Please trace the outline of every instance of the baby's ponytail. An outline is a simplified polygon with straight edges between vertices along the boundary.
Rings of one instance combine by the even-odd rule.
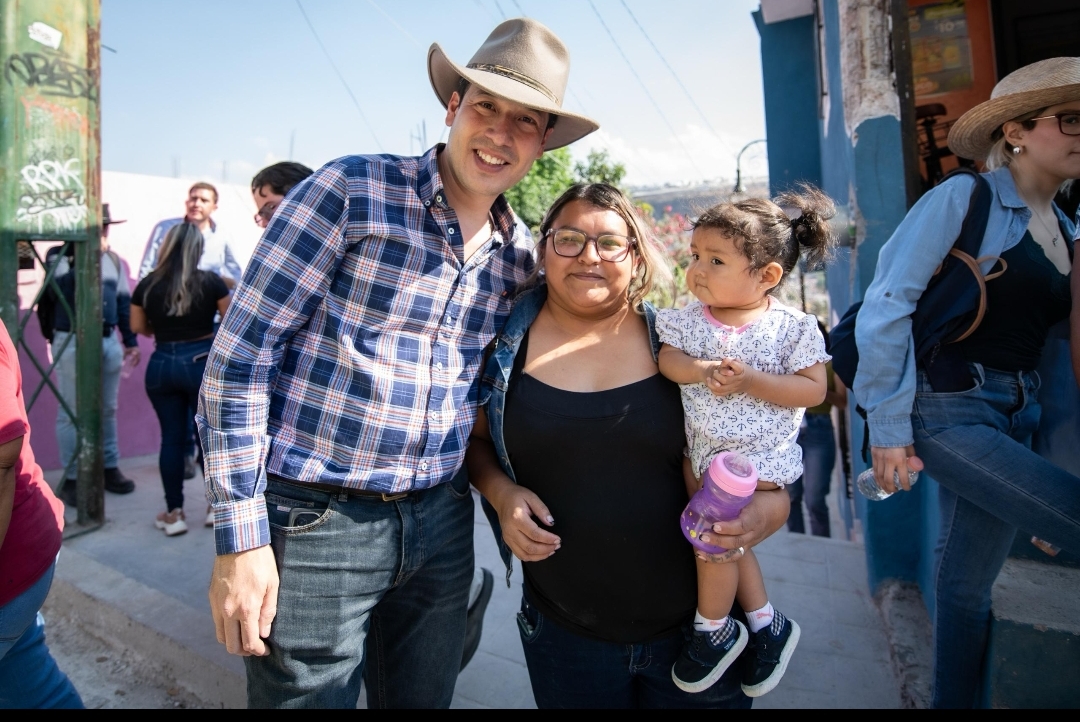
[[[784,192],[773,201],[788,213],[795,216],[790,222],[791,234],[791,242],[797,244],[801,253],[806,258],[808,267],[812,269],[820,267],[830,256],[837,244],[837,240],[828,221],[835,215],[836,209],[832,200],[820,190],[808,184],[800,184],[797,192]]]

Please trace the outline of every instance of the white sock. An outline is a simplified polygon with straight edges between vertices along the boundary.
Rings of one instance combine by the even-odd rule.
[[[707,632],[715,631],[724,627],[727,621],[728,617],[726,616],[718,620],[709,619],[703,616],[700,611],[696,611],[694,622],[694,627],[696,631]]]
[[[748,625],[752,633],[755,633],[771,624],[774,618],[774,610],[771,603],[767,602],[765,606],[757,610],[747,613]]]

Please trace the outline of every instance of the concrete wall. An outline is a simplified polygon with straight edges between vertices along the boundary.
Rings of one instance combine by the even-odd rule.
[[[127,266],[132,290],[135,285],[138,266],[152,228],[161,219],[183,216],[187,191],[193,180],[138,175],[105,171],[102,180],[102,201],[109,203],[112,219],[127,219],[126,223],[111,226],[109,242]],[[157,453],[160,443],[160,430],[157,419],[144,390],[144,370],[153,348],[153,339],[139,338],[143,361],[128,379],[121,379],[118,415],[118,431],[121,457],[126,457]],[[255,211],[249,188],[244,185],[216,184],[220,197],[219,208],[214,217],[220,228],[229,233],[242,264],[246,264],[260,235],[260,229],[252,222]],[[46,388],[29,413],[33,446],[38,462],[47,470],[60,467],[55,431],[55,422],[58,405],[52,393]],[[19,292],[21,313],[27,313],[42,279],[41,269],[19,271]],[[35,317],[26,327],[25,339],[38,359],[47,359],[47,348]],[[20,348],[20,359],[27,396],[40,384],[41,376]]]
[[[812,15],[766,25],[760,10],[753,14],[761,39],[762,69],[768,146],[770,194],[774,196],[802,180],[821,186],[821,158],[817,125],[813,121],[818,111],[818,83],[814,33],[815,19]]]

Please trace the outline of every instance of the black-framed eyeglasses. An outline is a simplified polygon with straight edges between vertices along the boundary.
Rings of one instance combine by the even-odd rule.
[[[552,248],[557,255],[564,257],[572,258],[581,255],[589,241],[594,243],[597,253],[601,260],[611,262],[619,262],[626,258],[629,252],[636,244],[636,239],[616,234],[604,234],[594,237],[572,228],[549,229],[544,236],[552,238]]]
[[[1030,119],[1032,122],[1045,119],[1057,119],[1060,132],[1065,135],[1072,136],[1076,136],[1080,135],[1080,112],[1072,111],[1058,113],[1054,115],[1042,116]]]
[[[262,228],[266,228],[273,216],[279,203],[273,201],[269,201],[263,205],[254,216],[254,220],[257,225]]]

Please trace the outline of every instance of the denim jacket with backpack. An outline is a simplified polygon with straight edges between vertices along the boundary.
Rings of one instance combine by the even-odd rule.
[[[515,359],[525,335],[538,315],[547,298],[547,285],[542,285],[525,292],[518,298],[502,331],[496,336],[493,349],[482,372],[479,406],[485,410],[490,434],[501,469],[516,483],[515,477],[505,445],[503,427],[506,396]],[[482,507],[489,520],[503,561],[506,566],[506,580],[509,587],[513,556],[510,549],[503,539],[497,511],[483,498]],[[644,317],[648,327],[653,358],[657,359],[660,348],[660,341],[655,329],[656,310],[651,304],[644,302]]]
[[[910,417],[916,389],[916,363],[911,327],[911,315],[935,271],[956,241],[968,210],[975,179],[962,175],[950,179],[925,194],[908,213],[879,253],[874,279],[866,291],[855,332],[859,353],[859,363],[853,390],[856,399],[867,412],[870,445],[882,447],[898,447],[913,444],[913,438]],[[993,193],[988,221],[979,256],[991,258],[981,264],[982,273],[988,273],[999,255],[1021,242],[1031,218],[1031,212],[1020,197],[1008,167],[983,174]],[[1055,206],[1055,212],[1070,244],[1075,230],[1073,223]]]

